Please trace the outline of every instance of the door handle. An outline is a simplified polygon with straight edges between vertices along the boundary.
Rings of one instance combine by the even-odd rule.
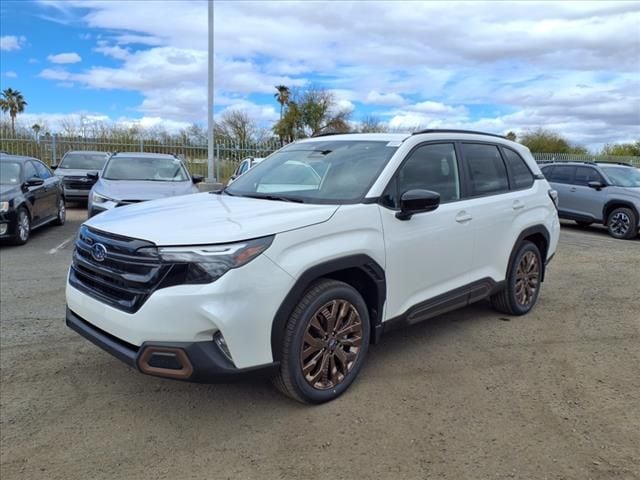
[[[577,189],[575,187],[571,187],[569,191],[572,192],[576,192]]]
[[[457,214],[455,218],[456,222],[460,223],[464,223],[468,222],[472,220],[472,216],[470,215],[465,211],[462,211]]]
[[[519,210],[524,208],[525,206],[525,205],[522,201],[518,200],[517,200],[513,202],[512,208],[515,210]]]

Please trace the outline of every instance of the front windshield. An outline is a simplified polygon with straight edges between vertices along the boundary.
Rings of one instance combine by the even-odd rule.
[[[614,186],[625,187],[640,187],[640,170],[636,168],[630,168],[607,166],[601,166],[602,170],[605,172],[610,181]]]
[[[107,155],[98,153],[67,153],[64,157],[58,168],[63,169],[95,170],[102,170],[107,159]]]
[[[106,166],[103,174],[103,178],[108,180],[169,181],[173,182],[188,181],[189,177],[180,160],[176,158],[119,157],[112,157]]]
[[[231,195],[269,198],[317,203],[338,203],[358,201],[362,199],[388,161],[397,149],[397,145],[384,141],[366,141],[328,140],[292,144],[278,151],[237,179],[225,192]]]
[[[0,162],[0,184],[5,185],[18,185],[20,182],[20,172],[21,168],[19,163],[11,162]]]

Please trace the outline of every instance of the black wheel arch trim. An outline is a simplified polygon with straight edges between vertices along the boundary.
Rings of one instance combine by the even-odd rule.
[[[520,246],[525,239],[533,235],[539,234],[542,235],[546,242],[546,246],[545,250],[540,252],[541,256],[541,265],[542,269],[541,276],[541,281],[544,281],[545,275],[548,251],[550,244],[550,233],[544,225],[536,225],[527,228],[522,231],[516,240],[512,248],[507,265],[507,270],[505,274],[505,278],[508,278],[509,272],[511,268],[513,260]]]
[[[299,277],[282,302],[273,319],[271,334],[271,345],[273,361],[279,361],[282,343],[283,343],[286,324],[299,301],[312,284],[312,283],[321,278],[330,276],[349,269],[357,269],[364,274],[376,285],[376,305],[368,305],[371,321],[372,319],[371,338],[372,343],[377,342],[382,333],[382,321],[383,307],[386,300],[386,278],[384,270],[374,259],[364,254],[358,254],[330,260],[309,268]]]

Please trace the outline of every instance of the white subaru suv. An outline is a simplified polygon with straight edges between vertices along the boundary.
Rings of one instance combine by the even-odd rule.
[[[289,144],[237,179],[224,191],[163,199],[118,208],[87,220],[78,233],[67,285],[67,325],[103,349],[146,374],[198,382],[225,382],[250,376],[271,376],[279,390],[301,402],[320,403],[335,399],[349,387],[362,368],[369,344],[379,341],[383,333],[399,325],[412,324],[489,297],[496,310],[513,315],[527,314],[537,301],[547,265],[558,245],[559,223],[554,194],[526,147],[491,134],[452,130],[426,130],[411,134],[349,134],[316,137]]]

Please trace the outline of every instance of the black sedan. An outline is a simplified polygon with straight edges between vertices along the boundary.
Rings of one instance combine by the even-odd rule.
[[[34,158],[4,154],[0,154],[0,239],[8,240],[12,243],[20,245],[27,242],[32,229],[51,223],[58,225],[63,225],[65,221],[65,204],[62,183],[59,177],[54,176],[50,169],[40,161]]]

